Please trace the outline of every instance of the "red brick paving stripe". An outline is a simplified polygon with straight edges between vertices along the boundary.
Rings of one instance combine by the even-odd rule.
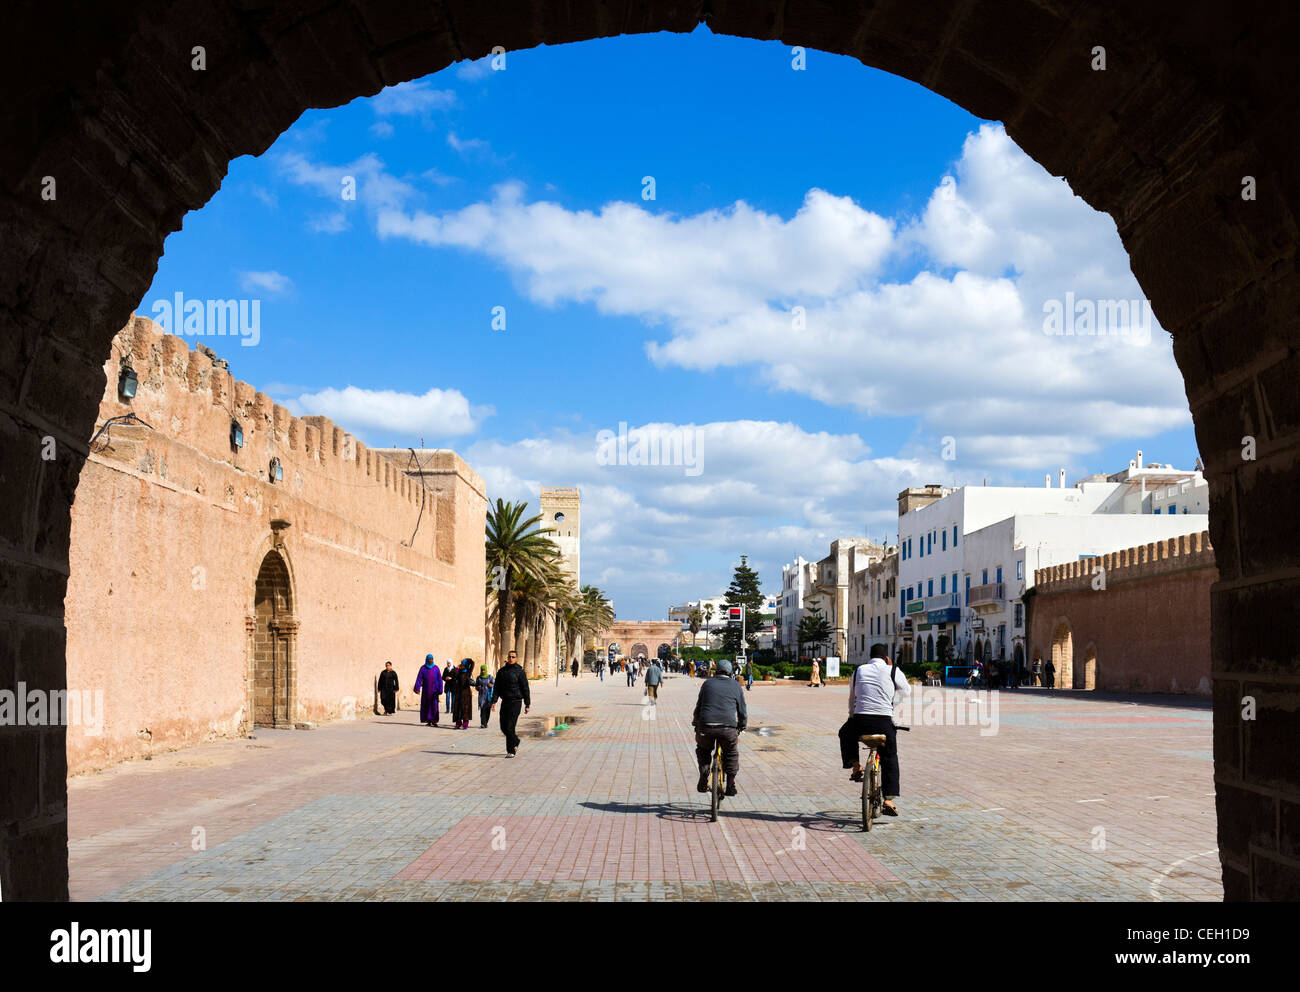
[[[648,814],[627,814],[621,833],[625,842],[636,838],[636,848],[609,851],[605,845],[611,833],[603,818],[588,816],[468,816],[393,877],[395,881],[501,881],[610,880],[610,875],[635,880],[672,881],[694,877],[739,883],[844,881],[895,882],[899,879],[847,833],[832,831],[807,832],[802,850],[790,850],[790,829],[742,817],[727,817],[724,832],[722,823],[681,824]],[[731,852],[726,834],[747,863],[743,869]],[[492,849],[494,837],[506,846],[503,851]]]

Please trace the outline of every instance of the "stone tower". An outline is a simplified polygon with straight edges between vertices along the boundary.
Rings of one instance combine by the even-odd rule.
[[[543,518],[540,526],[554,531],[549,536],[558,546],[562,553],[565,567],[572,575],[576,584],[580,585],[580,493],[576,487],[542,487],[540,491],[540,507]]]

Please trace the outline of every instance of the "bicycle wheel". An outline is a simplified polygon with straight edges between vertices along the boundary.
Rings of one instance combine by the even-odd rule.
[[[872,818],[879,818],[882,812],[883,805],[882,786],[879,752],[875,752],[873,756],[871,777],[872,785],[870,797]]]
[[[712,758],[710,769],[711,821],[716,822],[722,797],[722,773],[719,750],[715,748]]]
[[[862,809],[862,822],[864,832],[869,832],[871,828],[872,812],[871,792],[872,776],[870,770],[874,751],[870,751],[866,767],[862,780],[862,791],[861,795]]]

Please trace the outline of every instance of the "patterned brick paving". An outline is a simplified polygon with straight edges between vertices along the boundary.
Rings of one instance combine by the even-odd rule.
[[[538,686],[519,759],[503,759],[498,730],[421,728],[410,711],[310,731],[258,731],[256,740],[207,744],[70,782],[71,888],[75,899],[842,900],[863,898],[962,900],[1152,900],[1220,899],[1208,707],[1171,699],[1109,700],[1079,694],[1002,693],[995,734],[972,723],[938,726],[920,713],[938,712],[959,690],[927,690],[944,694],[932,710],[917,711],[911,733],[901,735],[903,816],[881,822],[869,835],[857,827],[858,791],[840,768],[834,731],[844,717],[844,688],[758,685],[750,694],[751,730],[742,737],[741,795],[724,805],[722,820],[708,823],[705,797],[696,793],[689,718],[695,680],[670,678],[660,706],[642,706],[641,688],[590,677]],[[539,737],[541,715],[576,717],[569,729]]]

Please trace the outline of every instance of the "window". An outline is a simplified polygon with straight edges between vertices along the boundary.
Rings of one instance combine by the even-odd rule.
[[[988,585],[988,570],[983,568],[982,573],[982,585]]]
[[[968,574],[965,578],[965,600],[966,604],[969,604],[969,597],[971,582],[971,578]]]
[[[929,579],[928,582],[927,596],[933,597],[934,591],[933,579]]]
[[[955,596],[958,590],[958,573],[954,572],[952,575],[952,586],[951,586],[953,595]]]
[[[1176,514],[1176,504],[1171,502],[1168,506],[1167,514]]]
[[[947,531],[945,530],[942,534],[941,550],[947,550]]]
[[[943,595],[947,593],[946,584],[946,576],[940,576],[940,594]]]
[[[1017,563],[1017,579],[1021,581],[1024,577],[1024,561],[1020,559]]]
[[[996,569],[996,577],[995,581],[998,583],[1002,583],[1002,567],[998,566]]]
[[[1013,616],[1013,624],[1015,628],[1021,628],[1023,625],[1023,604],[1019,602],[1014,603]]]
[[[958,542],[958,528],[957,524],[953,524],[953,535],[952,542],[954,547],[956,547]]]

